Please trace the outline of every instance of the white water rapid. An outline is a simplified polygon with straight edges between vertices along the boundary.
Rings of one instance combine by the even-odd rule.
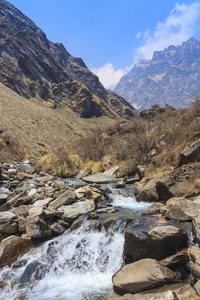
[[[68,232],[50,241],[46,242],[35,250],[26,255],[22,258],[27,260],[26,266],[16,269],[4,268],[0,273],[1,280],[9,281],[9,285],[3,291],[0,296],[1,300],[9,299],[10,300],[24,299],[33,300],[60,300],[105,299],[112,291],[112,284],[111,280],[112,276],[123,264],[123,248],[124,238],[122,233],[111,232],[107,234],[103,229],[101,232],[87,231],[88,225],[86,221],[82,227],[72,232]],[[19,284],[15,284],[21,276],[27,265],[34,261],[38,261],[46,266],[48,271],[41,280],[22,285],[19,289]]]

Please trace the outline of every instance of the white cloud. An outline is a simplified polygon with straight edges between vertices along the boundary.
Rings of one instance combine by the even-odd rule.
[[[137,39],[139,39],[141,35],[141,32],[138,32],[136,36]]]
[[[137,39],[143,36],[143,45],[135,49],[133,53],[133,64],[125,69],[117,69],[110,63],[106,63],[100,68],[93,68],[92,70],[99,78],[102,83],[106,88],[113,89],[119,81],[121,77],[131,70],[134,64],[138,61],[142,59],[151,59],[154,51],[158,51],[163,50],[170,45],[179,45],[193,36],[195,31],[199,26],[196,21],[199,21],[200,13],[200,1],[196,1],[190,5],[177,3],[167,18],[163,23],[159,22],[156,25],[156,29],[152,34],[148,27],[144,33],[138,32],[136,36]]]
[[[144,43],[141,47],[137,48],[134,52],[134,62],[135,62],[141,59],[151,59],[154,51],[163,50],[170,45],[178,45],[187,40],[194,34],[196,28],[195,24],[198,19],[200,15],[200,2],[195,2],[191,5],[183,4],[176,4],[175,8],[172,10],[166,20],[162,23],[158,22],[155,31],[151,35],[148,28],[144,34]]]
[[[106,88],[113,89],[119,81],[121,77],[127,73],[126,70],[119,69],[115,69],[115,67],[110,63],[106,63],[100,68],[94,68],[90,70],[99,77],[99,79],[101,82]]]

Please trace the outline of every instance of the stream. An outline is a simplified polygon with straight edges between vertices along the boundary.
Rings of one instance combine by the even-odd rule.
[[[89,230],[89,221],[84,221],[81,227],[73,231],[68,230],[60,236],[45,242],[39,245],[21,258],[9,268],[0,269],[0,278],[5,284],[0,297],[1,300],[7,299],[12,300],[22,299],[29,300],[84,300],[97,300],[108,299],[113,294],[112,287],[112,275],[123,266],[124,262],[123,254],[124,234],[123,234],[125,223],[120,225],[118,229],[110,227],[107,231],[103,227],[101,231]],[[137,203],[133,195],[133,187],[128,187],[124,189],[115,189],[109,186],[112,191],[111,197],[113,206],[118,208],[116,215],[120,213],[123,216],[127,216],[127,218],[138,218],[143,210],[150,204],[146,203]],[[28,265],[33,266],[37,265],[37,272],[35,272],[35,278],[30,277],[28,281],[24,283],[23,274]]]

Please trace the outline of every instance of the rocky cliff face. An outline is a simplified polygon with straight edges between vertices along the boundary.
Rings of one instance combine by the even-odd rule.
[[[187,106],[191,104],[192,94],[200,94],[200,42],[192,38],[180,46],[170,46],[163,51],[154,52],[152,60],[144,60],[136,63],[131,71],[121,79],[114,91],[118,93],[133,104],[136,104],[142,108],[148,108],[154,104],[164,105],[169,104],[178,107]]]
[[[72,110],[87,118],[94,116],[98,117],[104,115],[112,117],[119,115],[126,118],[133,118],[136,112],[129,103],[119,96],[109,91],[105,90],[95,75],[89,71],[84,63],[81,59],[72,57],[66,50],[62,44],[55,44],[48,40],[44,32],[40,29],[27,17],[8,2],[3,0],[0,1],[0,81],[22,96],[29,99],[34,98],[42,102],[46,101],[54,108],[64,108],[69,111]]]

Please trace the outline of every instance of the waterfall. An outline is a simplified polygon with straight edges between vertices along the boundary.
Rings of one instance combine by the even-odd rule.
[[[4,288],[0,296],[1,300],[9,299],[10,300],[22,299],[35,300],[63,300],[104,299],[112,293],[112,284],[111,280],[112,276],[123,265],[123,251],[124,237],[122,233],[113,231],[107,232],[104,229],[100,232],[88,229],[88,220],[78,229],[72,232],[69,231],[58,237],[46,242],[24,256],[23,259],[27,264],[18,268],[4,268],[0,273],[1,279],[10,283]],[[41,280],[36,280],[32,282],[24,283],[19,283],[19,280],[28,264],[35,261],[41,263],[44,267],[45,271]]]

